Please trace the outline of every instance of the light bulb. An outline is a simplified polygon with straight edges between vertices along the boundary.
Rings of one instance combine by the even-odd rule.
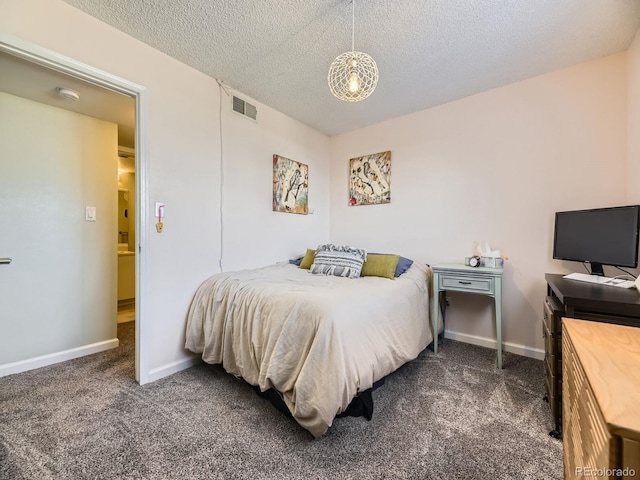
[[[353,72],[349,78],[348,85],[348,87],[350,92],[354,93],[358,91],[360,87],[360,80],[358,76],[354,73]]]

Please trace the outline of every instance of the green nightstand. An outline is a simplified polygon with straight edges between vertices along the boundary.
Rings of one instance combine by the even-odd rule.
[[[497,368],[502,369],[502,346],[501,323],[502,301],[501,297],[502,289],[502,277],[503,269],[478,267],[471,267],[459,264],[440,264],[432,267],[434,287],[432,317],[434,336],[434,353],[437,353],[438,339],[437,335],[439,322],[439,292],[444,291],[453,291],[467,293],[473,293],[493,297],[495,302],[495,311],[497,346]]]

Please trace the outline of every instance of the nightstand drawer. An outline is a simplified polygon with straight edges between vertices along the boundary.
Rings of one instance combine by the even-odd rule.
[[[439,279],[440,283],[439,288],[442,290],[453,290],[469,292],[488,293],[493,292],[493,277],[472,276],[474,277],[461,275],[441,274]]]

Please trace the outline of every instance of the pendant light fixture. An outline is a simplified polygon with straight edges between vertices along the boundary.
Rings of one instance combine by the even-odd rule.
[[[372,57],[365,53],[355,51],[354,43],[355,31],[355,0],[352,0],[352,49],[338,56],[331,64],[328,74],[328,83],[332,94],[339,99],[348,102],[357,102],[365,99],[371,95],[375,89],[378,81],[378,69],[376,64]]]

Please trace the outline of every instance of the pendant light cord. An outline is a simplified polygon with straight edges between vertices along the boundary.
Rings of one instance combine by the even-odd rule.
[[[352,51],[355,51],[354,43],[355,35],[355,0],[352,0]]]

